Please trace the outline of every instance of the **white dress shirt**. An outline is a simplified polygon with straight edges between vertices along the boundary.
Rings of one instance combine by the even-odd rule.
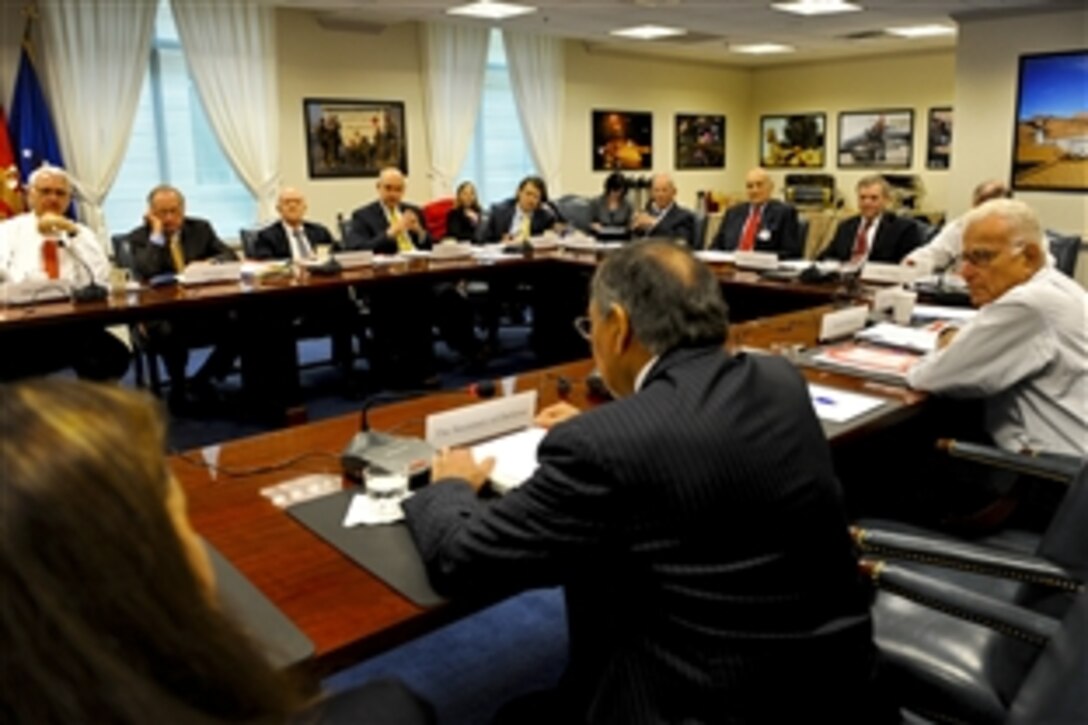
[[[915,249],[904,258],[903,263],[911,262],[924,274],[942,271],[950,266],[958,260],[962,253],[962,240],[965,227],[964,218],[961,216],[946,224],[933,239],[926,244]]]
[[[105,285],[109,282],[110,265],[109,260],[94,234],[85,226],[78,224],[75,237],[62,233],[46,236],[38,232],[38,216],[32,212],[26,212],[0,224],[0,270],[7,281],[16,282],[48,279],[42,263],[41,247],[46,238],[63,238],[64,248],[58,249],[60,279],[83,286],[91,281],[87,279],[87,269],[74,258],[75,253],[91,271],[95,282]]]
[[[964,397],[986,397],[987,428],[997,445],[1008,451],[1032,450],[1088,456],[1088,294],[1077,283],[1052,267],[1044,267],[1026,282],[1016,286],[995,301],[982,307],[974,318],[962,328],[948,347],[926,356],[907,376],[913,388]]]

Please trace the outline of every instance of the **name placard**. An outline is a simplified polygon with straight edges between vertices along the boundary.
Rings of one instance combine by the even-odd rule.
[[[776,269],[779,261],[777,254],[772,252],[746,251],[737,251],[734,256],[734,264],[739,268],[763,270]]]
[[[457,446],[493,437],[532,425],[537,406],[537,392],[533,390],[508,397],[499,398],[428,416],[425,420],[425,440],[437,449],[449,446]]]
[[[919,277],[922,272],[921,268],[905,265],[870,262],[866,262],[862,269],[861,276],[862,281],[895,284],[909,284]]]
[[[866,324],[869,310],[867,306],[862,305],[848,308],[823,315],[821,319],[821,326],[819,336],[820,341],[836,339],[846,337],[863,328]]]

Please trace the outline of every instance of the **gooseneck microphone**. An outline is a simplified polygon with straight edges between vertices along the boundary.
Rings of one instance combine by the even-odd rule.
[[[95,281],[93,271],[89,265],[76,250],[74,245],[75,233],[69,231],[67,240],[63,236],[58,239],[58,245],[65,250],[79,265],[87,275],[88,283],[82,287],[73,283],[72,296],[73,301],[77,303],[104,301],[108,296],[108,289]]]

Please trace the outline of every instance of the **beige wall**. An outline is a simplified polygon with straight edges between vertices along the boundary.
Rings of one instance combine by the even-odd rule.
[[[1019,55],[1027,53],[1081,49],[1088,47],[1088,10],[1071,12],[971,21],[961,24],[957,51],[952,183],[966,191],[979,181],[991,177],[1007,180],[1010,176]],[[1083,193],[1016,192],[1017,196],[1038,209],[1046,227],[1088,235],[1088,197]],[[958,214],[967,208],[969,200],[964,192],[949,199],[950,210]]]
[[[749,142],[753,132],[750,121],[751,72],[741,69],[731,69],[696,63],[647,58],[586,50],[582,43],[568,42],[566,57],[567,80],[562,168],[564,193],[599,194],[607,172],[592,172],[591,149],[591,115],[593,108],[653,112],[653,132],[654,172],[670,172],[676,181],[680,203],[691,207],[699,190],[741,188],[744,173],[754,160],[755,150]],[[674,170],[674,118],[676,113],[706,113],[726,115],[726,170]]]
[[[921,176],[926,190],[924,205],[927,209],[943,210],[958,193],[949,184],[949,170],[932,171],[925,168],[927,115],[930,107],[953,105],[955,57],[951,50],[886,57],[861,58],[840,61],[757,69],[753,73],[752,133],[746,142],[757,154],[759,117],[766,114],[825,112],[827,126],[825,167],[817,172],[834,174],[838,188],[850,206],[854,205],[854,185],[859,178],[873,170],[844,170],[837,168],[838,112],[909,108],[914,110],[913,163],[911,169],[895,170],[891,173],[913,173]],[[780,188],[787,170],[772,172]],[[961,129],[957,110],[954,129],[954,137]],[[951,162],[954,168],[958,160],[954,153]]]

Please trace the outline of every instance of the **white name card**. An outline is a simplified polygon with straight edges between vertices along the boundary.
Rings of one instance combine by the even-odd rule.
[[[776,269],[778,265],[778,254],[771,252],[745,251],[737,251],[734,256],[734,263],[738,268],[765,270]]]
[[[862,269],[861,276],[862,281],[896,284],[909,284],[919,277],[923,271],[919,268],[906,265],[867,262]]]
[[[371,251],[362,250],[358,251],[339,252],[333,255],[337,262],[345,269],[350,268],[373,266],[375,262],[375,254]]]
[[[536,410],[537,394],[535,390],[508,397],[504,397],[428,416],[425,421],[425,440],[437,449],[449,446],[456,446],[493,437],[532,425]]]
[[[821,319],[821,327],[819,335],[819,341],[831,340],[846,337],[862,329],[866,324],[869,310],[867,306],[862,305],[848,308],[823,315]]]

